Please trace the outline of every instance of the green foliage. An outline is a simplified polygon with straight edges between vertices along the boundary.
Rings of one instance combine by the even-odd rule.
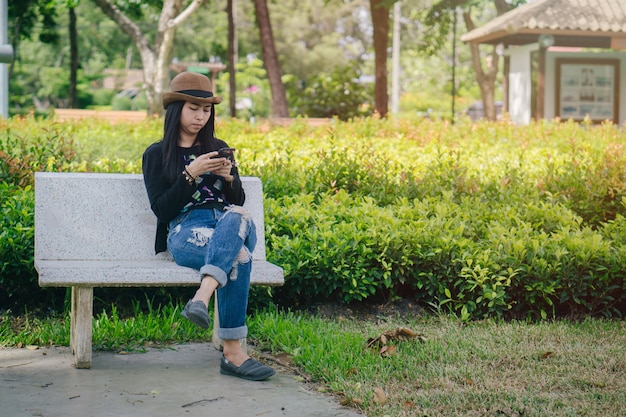
[[[398,250],[391,236],[385,234],[388,229],[377,231],[384,209],[379,208],[370,198],[355,203],[348,193],[342,191],[335,194],[328,194],[315,203],[309,194],[267,201],[266,214],[269,219],[275,219],[269,229],[268,247],[274,261],[280,262],[290,279],[289,286],[277,291],[278,297],[306,302],[321,298],[337,299],[347,302],[364,300],[391,287],[395,278],[402,279],[397,272],[407,265],[400,265],[397,270],[391,254]],[[388,220],[393,220],[393,212],[387,211]]]
[[[0,308],[13,308],[22,310],[27,300],[32,300],[37,293],[50,307],[61,304],[65,294],[65,289],[52,289],[42,290],[38,285],[37,275],[33,265],[34,255],[34,192],[30,185],[20,188],[4,182],[0,182]],[[31,302],[31,307],[35,308],[41,305],[36,302]]]
[[[54,345],[69,346],[70,338],[70,314],[65,314],[61,316],[56,314],[50,314],[43,318],[39,318],[32,314],[21,316],[10,315],[3,311],[0,315],[0,348],[24,346],[50,346]]]
[[[42,100],[47,100],[55,107],[62,107],[62,100],[69,98],[69,71],[63,68],[49,67],[43,67],[38,71],[39,87],[35,94]]]
[[[15,123],[0,122],[5,125],[0,134],[0,181],[19,186],[31,185],[34,177],[33,173],[39,171],[59,171],[63,165],[74,161],[76,154],[73,141],[60,130],[49,123],[40,131],[37,123],[32,123],[26,119],[16,119]]]
[[[133,303],[132,307],[128,309],[130,317],[123,317],[115,305],[109,305],[108,312],[104,310],[96,312],[93,323],[93,348],[99,350],[132,351],[143,350],[147,346],[177,343],[187,343],[196,341],[209,341],[211,336],[211,329],[199,332],[197,327],[189,322],[180,320],[180,312],[182,305],[169,303],[162,306],[154,305],[147,299],[147,308],[140,308],[139,303]],[[69,346],[70,338],[70,314],[61,315],[51,314],[49,318],[41,319],[29,314],[22,316],[11,316],[3,312],[0,316],[0,347],[34,345],[38,346],[59,345]]]
[[[545,122],[518,127],[506,122],[472,124],[462,121],[454,125],[433,120],[405,121],[370,118],[347,123],[336,120],[323,128],[308,125],[306,119],[297,119],[289,128],[220,119],[216,133],[236,149],[242,175],[260,176],[264,185],[268,260],[284,267],[287,282],[282,288],[258,292],[259,299],[251,305],[268,304],[270,295],[278,304],[293,305],[323,300],[383,302],[406,296],[434,309],[452,313],[466,320],[491,317],[512,317],[532,320],[564,316],[593,315],[622,316],[626,310],[626,205],[623,144],[625,132],[612,125],[592,126]],[[2,166],[21,167],[11,172],[12,184],[29,185],[25,172],[40,169],[109,172],[139,172],[142,149],[159,138],[162,121],[150,118],[143,123],[116,125],[96,121],[59,123],[27,118],[7,121],[0,151],[14,158]],[[65,155],[64,138],[69,138],[79,156]],[[11,225],[21,222],[13,208],[10,220]]]
[[[112,100],[112,106],[113,110],[125,110],[127,111],[132,109],[132,100],[130,97],[123,95],[116,95]]]
[[[336,117],[341,120],[347,120],[370,113],[368,106],[372,101],[372,88],[358,81],[360,74],[355,64],[344,66],[337,66],[330,72],[326,73],[322,72],[314,75],[307,83],[302,92],[296,92],[297,99],[295,105],[294,113],[315,117],[329,118]]]
[[[246,61],[239,62],[237,65],[237,83],[243,90],[237,93],[238,100],[244,99],[251,101],[251,107],[239,110],[237,116],[246,119],[261,117],[266,117],[270,114],[271,108],[271,94],[270,87],[266,72],[263,63],[259,58],[251,58]],[[217,91],[227,91],[229,80],[228,74],[224,74],[217,82]],[[227,110],[221,110],[223,113]]]
[[[132,103],[132,110],[144,110],[144,111],[148,109],[147,98],[145,92],[140,92],[138,95],[133,98]]]
[[[107,106],[111,105],[115,94],[114,90],[101,88],[94,91],[93,94],[93,104],[97,106]]]
[[[94,319],[93,334],[93,341],[94,349],[107,350],[142,350],[145,346],[157,343],[186,343],[198,340],[209,340],[212,329],[199,332],[196,326],[189,322],[180,320],[180,306],[171,303],[164,306],[154,306],[149,302],[145,313],[135,302],[131,316],[126,319],[121,317],[116,306],[112,305],[109,312],[105,311],[99,312]]]
[[[13,1],[8,4],[8,14],[11,20],[19,21],[20,25],[16,28],[20,31],[13,35],[17,35],[17,39],[12,39],[13,43],[18,43],[20,39],[31,39],[36,32],[41,43],[57,43],[59,40],[59,35],[57,29],[57,11],[55,2],[46,0],[35,0],[33,1]],[[39,24],[42,26],[38,32],[33,30]]]
[[[528,415],[549,417],[582,415],[598,417],[621,415],[625,398],[622,386],[626,383],[622,369],[626,352],[621,348],[626,341],[623,320],[561,320],[532,324],[516,321],[484,320],[462,323],[454,318],[428,314],[395,317],[392,313],[369,318],[342,308],[331,317],[311,316],[302,312],[279,312],[267,310],[254,316],[249,323],[251,333],[261,341],[260,347],[282,357],[288,356],[292,363],[324,388],[339,396],[343,404],[349,404],[369,417],[410,416]],[[408,341],[389,338],[386,354],[377,354],[380,344],[371,349],[365,348],[366,342],[400,327],[410,329],[419,334],[418,338]],[[386,393],[385,405],[377,401],[375,392],[382,389]],[[558,401],[546,394],[549,390],[558,390]]]
[[[34,194],[31,187],[17,188],[0,181],[0,295],[4,300],[3,305],[16,294],[25,295],[33,286],[33,280],[28,278],[33,276],[34,268],[33,264],[34,254],[33,250],[34,240],[34,221],[33,217],[34,203]]]

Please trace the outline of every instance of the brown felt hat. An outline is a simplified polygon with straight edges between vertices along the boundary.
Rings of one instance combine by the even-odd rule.
[[[163,105],[166,109],[170,103],[177,101],[192,101],[201,104],[219,104],[222,100],[222,96],[213,96],[211,82],[207,76],[198,73],[190,72],[182,72],[173,78],[170,85],[172,91],[163,94]]]

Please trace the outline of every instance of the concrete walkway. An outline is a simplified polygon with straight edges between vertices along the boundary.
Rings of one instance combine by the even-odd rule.
[[[80,370],[72,367],[73,359],[68,347],[41,348],[36,350],[22,349],[0,349],[0,416],[13,417],[31,416],[50,417],[104,417],[137,416],[164,417],[187,416],[217,417],[278,416],[309,417],[358,417],[362,415],[339,405],[335,398],[311,391],[285,370],[271,364],[277,371],[276,375],[264,382],[252,382],[221,375],[218,370],[221,353],[208,344],[203,343],[149,349],[147,353],[120,354],[108,352],[94,352],[92,368]]]

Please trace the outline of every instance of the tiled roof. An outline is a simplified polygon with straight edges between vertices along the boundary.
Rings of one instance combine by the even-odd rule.
[[[626,0],[533,0],[498,17],[481,27],[475,29],[461,37],[463,42],[492,43],[507,38],[511,39],[516,35],[549,33],[563,35],[588,36],[626,36]]]

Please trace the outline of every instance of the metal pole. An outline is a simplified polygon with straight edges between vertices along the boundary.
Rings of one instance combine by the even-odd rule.
[[[401,14],[400,5],[401,1],[395,1],[393,12],[394,20],[392,46],[393,55],[392,58],[392,86],[391,109],[391,113],[395,115],[399,110],[399,106],[400,88],[399,84],[400,64],[400,20]]]
[[[6,119],[8,118],[8,95],[9,91],[8,86],[8,64],[0,62],[0,115]],[[7,0],[0,0],[0,45],[4,45],[8,43],[8,5]]]

